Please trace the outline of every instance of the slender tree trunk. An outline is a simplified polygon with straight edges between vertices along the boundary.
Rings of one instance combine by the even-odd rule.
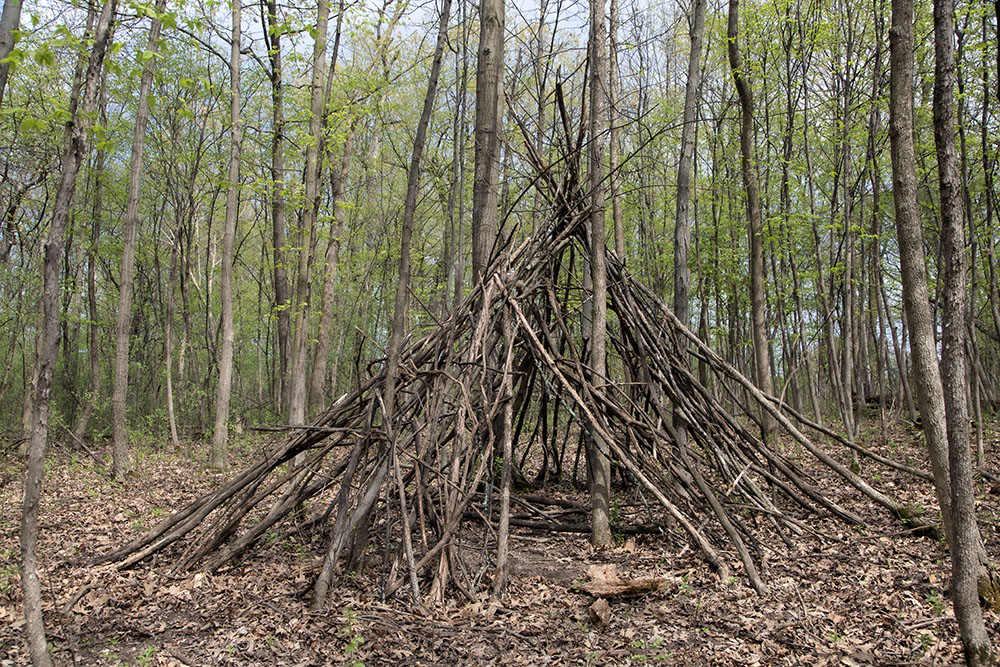
[[[241,8],[239,2],[233,2],[230,64],[230,124],[230,145],[229,168],[222,250],[220,287],[221,303],[221,339],[219,359],[219,376],[217,388],[215,410],[215,422],[209,463],[211,467],[224,471],[227,461],[226,456],[230,400],[232,386],[234,342],[233,271],[236,231],[238,220],[242,133],[240,101],[240,68]]]
[[[100,17],[94,31],[91,50],[81,88],[75,86],[70,103],[70,119],[66,124],[63,148],[62,172],[53,208],[53,215],[45,248],[42,279],[40,328],[37,352],[38,377],[32,411],[28,470],[25,482],[20,541],[21,565],[21,584],[24,598],[25,632],[32,662],[37,667],[50,666],[52,662],[47,650],[41,606],[41,591],[37,557],[38,517],[48,426],[51,387],[59,334],[59,266],[77,175],[87,150],[87,138],[97,104],[103,62],[110,38],[117,0],[110,0],[102,6]]]
[[[167,286],[166,305],[164,323],[164,353],[166,404],[168,422],[172,443],[175,449],[179,449],[180,445],[175,415],[173,389],[173,323],[175,311],[175,284],[177,280],[179,257],[181,246],[181,225],[178,223],[171,246],[171,255]]]
[[[447,34],[447,28],[450,15],[451,0],[445,0],[441,12],[438,36],[426,94],[414,141],[408,174],[401,233],[399,276],[395,298],[394,311],[390,333],[384,403],[386,423],[391,419],[394,412],[395,395],[401,345],[405,329],[405,323],[411,279],[411,245],[419,187],[421,162],[433,108]]]
[[[607,57],[607,34],[604,10],[604,0],[590,0],[590,77],[589,142],[590,238],[590,266],[592,281],[592,308],[590,358],[593,391],[599,394],[605,392],[606,378],[607,281],[606,258],[606,240],[604,138],[608,116]],[[609,546],[612,541],[610,523],[611,465],[607,454],[608,444],[595,433],[591,433],[587,450],[592,501],[591,518],[591,540],[593,545],[600,547]]]
[[[15,44],[14,33],[18,29],[22,7],[22,0],[4,0],[3,10],[0,16],[0,107],[3,107],[3,99],[11,64],[7,59],[10,55]]]
[[[155,62],[155,55],[143,63],[137,107],[126,200],[126,209],[121,278],[117,314],[115,355],[111,402],[113,419],[113,437],[112,441],[113,473],[116,478],[122,478],[131,470],[126,419],[126,407],[129,361],[129,336],[131,328],[131,315],[136,237],[139,223],[139,209],[145,136],[149,113],[149,91],[151,87]],[[157,53],[161,23],[158,16],[165,8],[165,0],[157,0],[149,32],[147,53]]]
[[[610,0],[610,10],[608,88],[609,125],[610,129],[609,142],[609,161],[611,173],[609,178],[615,252],[620,262],[626,263],[626,246],[621,192],[620,161],[620,153],[619,118],[618,109],[620,93],[618,55],[618,41],[619,13],[618,0]],[[685,120],[684,131],[688,131],[687,118],[687,106],[685,106]],[[696,7],[705,3],[700,0],[695,0]],[[695,47],[692,42],[692,54]]]
[[[271,66],[270,75],[272,98],[271,172],[272,190],[271,205],[273,258],[274,306],[277,312],[277,347],[279,368],[278,391],[278,405],[285,406],[288,398],[291,322],[291,308],[286,261],[286,237],[284,141],[285,122],[284,111],[284,96],[281,42],[276,0],[267,0],[261,3],[261,11],[266,13],[265,22],[269,29],[263,32],[268,44],[268,54]]]
[[[353,148],[353,130],[345,140],[339,168],[332,171],[331,178],[331,185],[333,204],[333,220],[325,254],[325,269],[321,302],[321,313],[317,335],[316,353],[311,378],[309,397],[314,410],[322,407],[325,397],[324,389],[333,318],[334,303],[336,292],[340,245],[340,238],[343,232],[345,209],[343,203],[345,189]]]
[[[950,481],[944,400],[927,289],[925,259],[917,199],[916,160],[913,132],[913,0],[893,0],[890,36],[890,135],[893,182],[893,195],[903,291],[903,298],[913,363],[913,371],[925,438],[930,456],[937,494],[947,534],[951,536],[951,512]]]
[[[504,100],[503,77],[504,50],[503,45],[504,21],[504,0],[480,0],[480,38],[477,64],[476,89],[475,145],[472,214],[472,234],[473,240],[472,265],[474,281],[482,280],[498,231],[498,201],[502,116]]]
[[[944,265],[943,282],[941,378],[946,415],[952,520],[951,550],[953,606],[960,630],[966,662],[970,665],[994,665],[993,650],[978,601],[978,582],[981,565],[981,540],[976,519],[974,482],[969,448],[966,346],[966,287],[965,242],[961,179],[955,136],[953,103],[955,75],[953,0],[934,0],[935,70],[933,99],[934,129],[942,217],[941,244]]]
[[[344,210],[342,203],[352,151],[354,126],[352,125],[344,144],[339,169],[331,169],[331,193],[333,200],[333,218],[324,255],[323,272],[323,285],[321,294],[320,311],[313,365],[307,402],[314,410],[322,406],[325,398],[324,386],[326,382],[327,367],[339,265],[340,237],[342,233]],[[344,0],[340,0],[332,53],[324,88],[322,129],[328,125],[328,107],[338,56],[344,12]],[[326,155],[329,163],[333,163],[334,159],[330,143],[325,141],[321,144],[322,154]]]
[[[980,121],[981,157],[981,165],[984,175],[985,197],[985,226],[987,241],[985,249],[988,299],[993,327],[998,341],[1000,341],[1000,279],[996,271],[995,252],[995,238],[993,220],[996,212],[993,168],[990,152],[987,148],[991,145],[989,132],[990,104],[990,92],[988,56],[984,48],[982,59],[982,105]],[[987,18],[984,14],[982,21],[982,40],[987,44],[989,39]],[[1000,83],[1000,45],[997,45],[997,68],[996,73]],[[1000,16],[1000,0],[995,3]]]
[[[751,322],[755,364],[755,382],[762,392],[768,395],[773,394],[770,366],[770,357],[764,308],[763,242],[762,221],[754,157],[753,127],[754,117],[754,101],[744,70],[738,43],[739,13],[739,0],[729,0],[729,10],[727,36],[729,60],[740,102],[741,127],[740,132],[742,178],[746,197],[746,205],[749,229]],[[766,412],[762,415],[763,435],[769,444],[774,445],[776,425],[772,416]]]
[[[689,214],[692,170],[694,155],[697,118],[697,101],[701,78],[701,57],[706,8],[706,0],[693,0],[690,35],[691,44],[686,81],[680,156],[677,172],[677,196],[674,235],[674,284],[673,305],[675,315],[686,325],[690,325],[689,291],[690,287],[689,249],[691,241],[690,218]],[[680,447],[687,444],[687,427],[679,417],[674,415],[674,428]],[[681,354],[686,356],[686,344],[682,343]]]
[[[102,148],[97,151],[94,177],[95,181],[91,219],[91,232],[90,245],[87,252],[87,280],[88,324],[89,338],[88,351],[91,379],[90,395],[74,429],[74,435],[81,440],[85,438],[93,413],[100,398],[102,388],[100,370],[99,335],[97,293],[97,255],[101,232],[101,220],[103,213],[103,181],[105,174],[106,151]],[[107,81],[104,76],[100,98],[101,109],[100,114],[102,124],[106,124],[104,87]]]
[[[289,405],[289,417],[291,425],[305,424],[307,401],[307,372],[308,332],[310,321],[310,278],[311,254],[318,202],[318,192],[325,98],[326,55],[329,17],[329,0],[319,0],[317,7],[317,21],[313,55],[313,68],[310,87],[309,137],[306,152],[305,177],[305,199],[303,206],[300,236],[300,252],[295,295],[296,323],[294,336]]]

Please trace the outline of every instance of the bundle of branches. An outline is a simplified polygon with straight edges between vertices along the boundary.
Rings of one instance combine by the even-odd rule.
[[[538,450],[543,461],[537,478],[544,482],[550,462],[559,469],[569,433],[600,442],[621,480],[655,503],[660,527],[687,538],[722,577],[729,573],[722,551],[735,549],[754,588],[765,590],[757,568],[762,551],[755,522],[767,521],[782,535],[802,532],[807,513],[824,512],[856,525],[862,519],[824,496],[773,443],[763,443],[752,423],[738,421],[693,373],[679,341],[687,339],[691,354],[710,371],[715,388],[750,416],[770,412],[787,435],[863,493],[896,513],[911,514],[837,461],[798,429],[812,424],[758,389],[679,322],[656,295],[633,278],[613,255],[608,262],[609,307],[618,322],[608,332],[617,353],[607,369],[588,368],[581,303],[587,298],[574,258],[587,255],[587,198],[577,174],[582,137],[566,131],[564,157],[557,171],[543,162],[529,144],[525,151],[551,207],[550,225],[514,246],[511,235],[499,243],[488,273],[449,318],[421,337],[407,341],[402,352],[395,410],[384,414],[384,368],[324,411],[310,427],[299,429],[238,476],[174,514],[137,540],[99,559],[130,567],[171,546],[175,570],[218,569],[241,556],[282,520],[304,520],[324,535],[325,556],[314,586],[313,606],[322,607],[336,571],[365,554],[377,526],[384,532],[383,596],[407,587],[415,600],[440,600],[451,587],[471,599],[487,581],[501,594],[506,581],[511,491],[515,462]],[[678,419],[685,423],[691,440],[678,442],[671,426]],[[551,514],[515,498],[542,521]],[[925,478],[927,474],[876,457],[879,461]],[[599,372],[606,380],[598,391],[593,380]]]

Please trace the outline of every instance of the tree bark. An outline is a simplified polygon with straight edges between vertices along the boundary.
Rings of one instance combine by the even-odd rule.
[[[674,236],[674,290],[673,299],[674,313],[686,326],[690,325],[689,291],[690,285],[689,251],[691,242],[690,215],[691,181],[697,123],[697,101],[701,79],[701,58],[706,8],[706,0],[693,0],[690,34],[691,46],[689,57],[685,93],[680,156],[677,172],[677,197]],[[675,414],[674,427],[679,447],[687,444],[687,428],[681,419]],[[686,344],[681,342],[681,354],[686,356]]]
[[[284,191],[285,187],[284,142],[285,119],[284,114],[284,93],[281,48],[281,31],[278,27],[277,7],[276,0],[267,0],[261,3],[261,11],[267,13],[263,20],[269,28],[263,33],[268,43],[268,55],[271,66],[270,77],[272,96],[271,175],[272,187],[271,207],[272,221],[272,244],[274,295],[274,307],[277,313],[277,348],[279,368],[278,389],[278,406],[285,406],[288,400],[291,323],[291,307],[286,262],[286,220]]]
[[[914,380],[937,493],[947,534],[951,534],[951,511],[950,482],[944,400],[935,342],[934,327],[929,305],[924,252],[917,198],[916,162],[913,132],[913,5],[912,0],[893,0],[890,36],[890,119],[889,128],[893,182],[893,195],[900,260],[904,307],[910,338]]]
[[[590,362],[592,377],[592,391],[599,394],[604,392],[606,380],[607,277],[606,260],[606,247],[604,137],[608,115],[607,70],[607,34],[604,10],[604,0],[590,0],[590,81],[589,138],[590,240],[590,263],[592,291]],[[600,547],[609,546],[612,541],[610,522],[610,496],[611,472],[608,445],[597,432],[589,433],[587,452],[592,503],[591,514],[591,544]]]
[[[89,343],[88,350],[91,380],[91,390],[83,411],[73,430],[74,435],[80,440],[84,439],[102,390],[100,370],[99,337],[97,293],[97,259],[101,230],[101,218],[103,214],[103,181],[105,174],[106,151],[102,148],[97,152],[94,178],[95,182],[91,213],[91,232],[90,245],[87,252],[87,290]],[[106,100],[103,91],[105,81],[102,85],[100,118],[102,123],[106,123],[105,106]]]
[[[478,281],[483,278],[498,231],[498,199],[503,99],[503,62],[504,0],[482,0],[480,4],[480,36],[476,80],[476,111],[474,135],[474,162],[472,226],[473,245],[472,256],[473,280]]]
[[[10,55],[15,44],[14,33],[18,28],[22,9],[22,0],[5,0],[0,21],[0,107],[3,107],[3,99],[11,63],[6,60]]]
[[[21,584],[24,598],[25,631],[32,663],[37,667],[50,666],[52,662],[47,650],[41,606],[41,592],[37,557],[38,517],[48,426],[51,387],[59,334],[59,300],[60,294],[59,267],[63,249],[63,244],[78,173],[87,149],[87,138],[97,104],[103,62],[110,39],[117,0],[110,0],[102,6],[99,20],[93,34],[92,47],[81,87],[74,87],[70,103],[70,120],[66,123],[63,147],[63,167],[53,209],[53,216],[44,250],[37,358],[38,377],[32,409],[28,470],[25,481],[20,541],[21,565]]]
[[[618,43],[619,11],[618,0],[610,0],[609,35],[608,93],[609,123],[609,162],[611,171],[609,180],[615,252],[619,261],[626,264],[626,245],[621,191],[620,162],[620,146],[618,105],[620,93],[618,55]]]
[[[769,395],[773,394],[770,370],[770,357],[764,308],[764,287],[762,237],[762,220],[756,172],[754,162],[753,128],[754,116],[754,100],[744,72],[738,41],[739,13],[739,0],[729,0],[729,11],[727,32],[729,61],[740,102],[741,129],[740,134],[742,179],[746,196],[746,207],[749,227],[751,323],[755,365],[755,382],[762,392]],[[762,417],[763,434],[766,441],[773,446],[776,425],[772,416],[765,411]]]
[[[398,377],[400,351],[405,328],[405,320],[411,281],[411,245],[420,179],[420,167],[433,108],[447,34],[447,27],[450,16],[451,0],[444,0],[439,23],[439,31],[425,97],[414,140],[408,174],[401,233],[399,273],[389,343],[384,400],[384,418],[388,423],[394,412],[396,381]]]
[[[343,231],[345,211],[343,200],[353,147],[353,130],[345,140],[339,168],[334,170],[331,176],[331,194],[333,202],[333,220],[325,254],[325,268],[321,302],[321,312],[317,336],[316,352],[311,377],[309,399],[314,410],[321,409],[325,399],[324,387],[326,378],[327,364],[333,319],[334,304],[339,266],[340,237]]]
[[[319,0],[317,7],[317,21],[313,55],[313,68],[310,87],[309,137],[306,152],[305,177],[305,200],[303,204],[298,270],[295,295],[296,323],[294,336],[289,405],[289,417],[291,425],[305,424],[307,402],[307,374],[308,332],[310,321],[310,278],[311,254],[318,202],[318,192],[325,98],[326,53],[329,17],[329,0]]]
[[[944,264],[943,285],[941,378],[946,415],[952,520],[951,550],[952,560],[952,598],[967,664],[976,666],[994,664],[993,651],[978,599],[981,541],[976,518],[973,475],[969,447],[967,391],[968,387],[965,332],[967,323],[965,245],[962,185],[955,138],[953,99],[955,79],[953,0],[934,0],[935,72],[933,95],[934,132],[941,203],[941,252]]]
[[[215,420],[209,465],[213,468],[222,470],[226,468],[226,453],[228,438],[228,428],[233,369],[234,335],[233,290],[233,270],[236,232],[238,217],[242,136],[240,98],[240,69],[241,7],[239,2],[233,2],[232,15],[231,49],[230,58],[230,148],[228,180],[222,250],[220,286],[221,308],[221,336],[218,384],[216,389]]]
[[[122,264],[117,312],[115,358],[111,401],[113,421],[112,453],[113,463],[112,470],[115,477],[121,479],[130,472],[129,446],[126,419],[126,398],[128,383],[129,357],[129,336],[131,328],[131,316],[136,237],[139,223],[139,209],[145,136],[149,113],[149,93],[156,64],[154,55],[142,64],[143,68],[138,96],[127,192]],[[157,0],[150,26],[147,53],[155,54],[158,49],[159,36],[161,27],[159,16],[164,10],[166,0]]]

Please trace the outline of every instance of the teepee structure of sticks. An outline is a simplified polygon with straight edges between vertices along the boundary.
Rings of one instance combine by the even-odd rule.
[[[445,321],[403,345],[394,412],[383,410],[384,366],[322,412],[310,426],[297,429],[239,475],[179,510],[141,537],[97,560],[128,568],[165,551],[175,570],[216,570],[238,560],[281,522],[304,521],[323,535],[324,559],[314,583],[312,606],[323,607],[335,576],[380,539],[383,547],[383,596],[407,589],[414,600],[437,600],[456,592],[473,600],[479,587],[490,585],[501,594],[507,579],[512,475],[500,473],[535,450],[545,462],[559,457],[556,429],[562,424],[563,443],[569,430],[585,438],[597,433],[622,485],[641,493],[663,531],[688,541],[723,578],[735,553],[755,590],[767,589],[758,567],[762,554],[760,523],[767,523],[785,539],[807,530],[810,517],[823,513],[855,525],[863,519],[823,494],[793,460],[759,437],[754,417],[766,410],[778,422],[782,435],[876,503],[914,522],[915,513],[871,486],[803,432],[818,433],[885,465],[928,480],[929,474],[879,456],[807,420],[774,397],[767,396],[681,323],[656,294],[634,278],[611,253],[608,262],[608,307],[615,320],[608,333],[614,370],[589,368],[580,335],[580,303],[587,297],[574,270],[575,259],[588,255],[587,198],[578,175],[583,133],[573,135],[562,104],[565,150],[558,168],[545,163],[527,139],[524,158],[533,167],[550,212],[548,225],[516,244],[511,234],[499,241],[487,274]],[[551,515],[525,499],[513,499],[543,524]],[[702,363],[715,387],[714,392],[693,374],[689,359]],[[690,440],[679,445],[670,426],[676,418],[685,421]],[[607,377],[602,390],[595,392],[592,379],[599,372]],[[745,416],[738,419],[723,405],[723,398]]]

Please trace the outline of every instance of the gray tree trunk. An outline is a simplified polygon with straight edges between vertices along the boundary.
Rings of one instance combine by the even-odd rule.
[[[5,0],[0,21],[0,107],[2,107],[4,94],[10,70],[10,62],[6,60],[11,53],[15,44],[14,33],[18,28],[22,7],[22,0]]]
[[[48,428],[50,393],[58,343],[60,323],[59,303],[60,291],[59,270],[65,234],[78,173],[86,152],[88,134],[97,104],[103,62],[110,39],[117,1],[110,0],[102,6],[99,20],[93,34],[92,47],[81,86],[74,86],[70,104],[70,120],[66,123],[63,150],[62,172],[53,207],[53,216],[44,250],[37,357],[38,376],[32,408],[32,420],[28,451],[29,461],[25,484],[20,538],[21,574],[25,619],[25,632],[32,663],[37,667],[50,666],[52,662],[47,650],[41,606],[41,587],[39,578],[37,553],[38,515]]]
[[[126,419],[126,404],[129,363],[129,336],[131,328],[131,315],[136,237],[139,223],[139,208],[145,136],[149,113],[149,93],[156,64],[154,57],[143,63],[137,106],[127,192],[122,264],[116,326],[116,342],[111,402],[113,421],[112,454],[113,462],[112,470],[116,478],[123,478],[130,470],[129,446]],[[166,4],[165,0],[157,0],[150,26],[147,50],[151,53],[157,53],[161,24],[159,17]]]
[[[690,325],[689,291],[690,285],[689,251],[691,242],[690,209],[691,181],[697,123],[697,101],[701,78],[701,58],[706,8],[706,0],[693,0],[690,35],[691,47],[689,56],[684,106],[680,156],[677,172],[677,197],[674,236],[674,313],[686,326]],[[683,421],[675,416],[674,427],[679,447],[687,444],[687,429]],[[682,342],[681,353],[686,355],[686,344]]]
[[[422,111],[417,127],[409,166],[401,233],[399,275],[395,297],[393,318],[390,333],[384,400],[385,420],[390,420],[394,410],[396,384],[401,346],[405,328],[405,321],[411,278],[411,245],[420,179],[420,167],[436,93],[447,35],[447,27],[450,15],[451,0],[444,0],[439,25],[439,32]]]
[[[274,301],[277,312],[277,347],[279,367],[278,392],[278,406],[286,406],[288,390],[291,336],[291,307],[286,262],[286,221],[284,187],[284,130],[285,126],[281,47],[281,32],[278,28],[278,21],[276,0],[266,0],[266,13],[265,22],[269,28],[264,33],[265,39],[269,39],[268,53],[271,66],[270,75],[272,94],[271,180],[272,184],[271,210],[272,216],[273,276],[275,297]],[[261,10],[265,12],[265,3],[261,4]]]
[[[91,378],[91,387],[90,394],[73,432],[77,439],[83,440],[89,427],[91,419],[102,390],[100,370],[99,337],[97,293],[97,279],[96,275],[98,247],[101,233],[101,220],[103,204],[103,180],[105,171],[106,151],[100,148],[97,153],[95,164],[95,179],[91,219],[91,236],[87,254],[87,287],[89,348],[88,352]],[[101,122],[106,124],[106,117],[104,113],[104,94],[101,94]]]
[[[331,174],[331,193],[333,201],[333,220],[325,254],[325,269],[321,301],[321,311],[317,337],[316,351],[310,384],[309,400],[314,410],[321,407],[325,398],[324,388],[326,377],[327,363],[333,320],[333,315],[339,265],[340,238],[343,232],[345,211],[343,203],[347,177],[353,150],[353,132],[345,140],[339,168]]]
[[[610,133],[609,138],[609,161],[611,172],[609,179],[615,252],[620,262],[626,263],[626,246],[621,191],[621,181],[619,172],[620,162],[620,147],[618,106],[619,98],[618,40],[617,35],[619,20],[618,0],[610,0],[609,28],[608,99]]]
[[[590,240],[590,266],[592,281],[592,308],[590,358],[592,374],[592,390],[596,393],[603,393],[606,380],[607,277],[606,262],[606,248],[604,136],[607,127],[608,111],[607,74],[607,33],[604,10],[604,0],[590,0],[590,99],[589,138]],[[592,501],[591,520],[591,540],[594,546],[609,546],[612,541],[610,525],[610,493],[611,475],[610,460],[607,455],[608,446],[597,433],[591,433],[587,450]]]
[[[941,205],[941,253],[944,260],[942,322],[942,355],[940,369],[946,415],[953,533],[950,541],[952,560],[952,598],[967,664],[976,666],[994,664],[994,655],[978,599],[978,582],[981,565],[981,539],[976,519],[975,490],[969,447],[969,431],[967,395],[968,387],[965,332],[967,324],[965,242],[961,176],[956,146],[953,103],[955,78],[953,0],[934,0],[935,74],[933,93],[934,134],[936,147]]]
[[[751,330],[753,342],[755,369],[755,381],[759,389],[768,396],[773,394],[770,370],[770,357],[764,308],[764,286],[762,236],[762,220],[754,156],[753,126],[754,118],[754,100],[745,75],[738,42],[739,10],[739,0],[729,0],[729,11],[727,32],[729,60],[740,102],[741,116],[740,142],[741,148],[741,169],[745,193],[749,232],[750,265]],[[763,434],[766,441],[773,446],[776,425],[773,417],[765,411],[762,416]]]
[[[929,305],[924,252],[917,198],[916,162],[913,132],[913,0],[893,0],[890,36],[890,138],[896,230],[899,247],[904,309],[910,338],[913,372],[925,439],[929,451],[936,489],[947,534],[951,534],[951,508],[949,463],[944,400],[935,342],[934,327]]]
[[[220,287],[221,305],[221,341],[219,359],[219,373],[215,406],[215,420],[209,465],[214,468],[222,470],[226,469],[226,452],[228,440],[228,428],[233,369],[234,335],[233,290],[233,270],[239,198],[241,149],[242,137],[240,99],[240,68],[241,8],[239,2],[233,2],[230,64],[231,83],[230,136],[230,148],[228,182],[222,247]]]
[[[305,424],[307,401],[307,376],[308,332],[310,321],[310,280],[311,252],[315,228],[318,193],[325,99],[326,56],[329,16],[329,0],[319,0],[317,7],[317,21],[313,55],[313,68],[310,87],[309,137],[306,152],[305,179],[305,199],[303,206],[298,269],[295,295],[296,323],[292,353],[292,365],[289,402],[289,418],[291,425]]]
[[[472,256],[473,280],[482,280],[498,231],[498,199],[503,99],[503,66],[504,0],[482,0],[480,4],[480,39],[477,64],[476,87],[476,111],[474,135],[474,164],[472,226],[473,245]]]

